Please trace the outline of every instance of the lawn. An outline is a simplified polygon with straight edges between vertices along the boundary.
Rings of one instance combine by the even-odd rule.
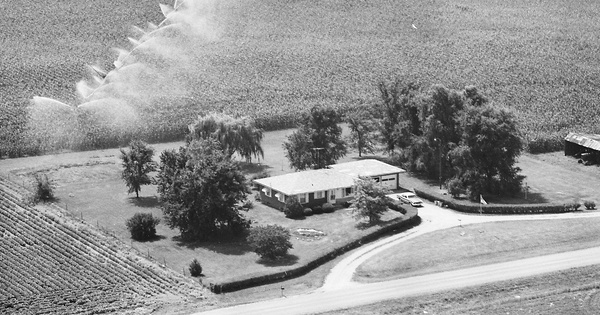
[[[227,238],[222,240],[193,243],[180,242],[178,230],[173,230],[161,223],[157,227],[158,239],[150,242],[138,242],[131,239],[124,222],[136,212],[148,212],[162,218],[155,186],[143,186],[139,199],[133,194],[128,194],[120,175],[121,169],[118,149],[101,151],[77,152],[49,157],[3,160],[3,167],[14,181],[27,184],[31,180],[28,176],[33,172],[42,170],[46,172],[56,185],[55,191],[59,205],[67,209],[76,217],[99,227],[134,247],[141,253],[181,273],[189,274],[187,267],[193,258],[197,258],[202,263],[205,283],[213,283],[244,278],[254,275],[276,272],[295,267],[312,260],[350,241],[373,231],[380,226],[365,226],[355,219],[349,209],[342,209],[330,214],[315,215],[299,220],[286,219],[282,212],[256,202],[253,209],[243,214],[256,225],[278,224],[288,228],[292,233],[293,248],[286,259],[277,262],[263,261],[254,253],[243,238]],[[266,171],[274,175],[291,171],[283,154],[282,142],[293,130],[282,130],[266,133],[262,145],[266,157],[253,164],[242,163],[248,177],[259,172]],[[325,233],[324,238],[308,239],[299,236],[296,231],[301,228],[315,229]],[[157,158],[161,150],[179,147],[183,143],[156,144]],[[389,210],[383,217],[384,224],[403,215]],[[353,153],[345,157],[344,161],[352,160],[357,154]],[[344,126],[343,135],[349,131]],[[251,194],[248,199],[255,200]]]
[[[499,222],[462,226],[430,233],[397,245],[382,253],[368,260],[358,268],[354,278],[360,281],[377,281],[398,278],[481,265],[585,248],[600,246],[600,240],[597,236],[600,232],[600,218],[587,218],[583,219],[570,219]]]

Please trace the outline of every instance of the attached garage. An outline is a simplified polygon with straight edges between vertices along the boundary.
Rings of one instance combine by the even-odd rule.
[[[330,168],[351,176],[355,178],[360,177],[372,177],[375,181],[380,182],[390,189],[394,190],[399,188],[399,174],[405,172],[405,170],[374,159],[366,159],[357,161],[337,164],[329,166]]]
[[[390,189],[397,189],[398,187],[398,174],[393,174],[391,175],[385,175],[381,176],[380,181],[384,186]]]

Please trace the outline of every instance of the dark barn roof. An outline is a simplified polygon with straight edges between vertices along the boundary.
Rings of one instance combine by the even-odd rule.
[[[592,150],[600,151],[600,135],[596,134],[569,133],[565,138],[565,141],[571,142],[587,148],[594,149]]]

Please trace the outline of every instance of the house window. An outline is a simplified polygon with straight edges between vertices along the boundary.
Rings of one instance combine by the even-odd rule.
[[[345,195],[348,196],[352,195],[353,193],[353,188],[351,187],[349,187],[345,189]]]
[[[331,190],[330,193],[330,198],[328,199],[332,200],[335,200],[336,198],[336,190]]]
[[[307,203],[308,201],[307,194],[305,193],[303,194],[298,194],[297,197],[300,203],[303,204]]]
[[[317,191],[315,194],[315,199],[320,199],[324,198],[324,196],[323,191]]]
[[[285,202],[285,195],[282,193],[276,193],[274,196],[279,200],[277,201],[284,202]]]
[[[266,187],[262,189],[262,191],[266,196],[271,197],[271,189]]]

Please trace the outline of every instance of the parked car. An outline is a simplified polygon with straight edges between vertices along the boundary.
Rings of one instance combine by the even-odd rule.
[[[409,204],[414,207],[420,207],[423,205],[423,201],[414,194],[415,193],[410,192],[406,192],[398,195],[398,199],[403,202]]]

